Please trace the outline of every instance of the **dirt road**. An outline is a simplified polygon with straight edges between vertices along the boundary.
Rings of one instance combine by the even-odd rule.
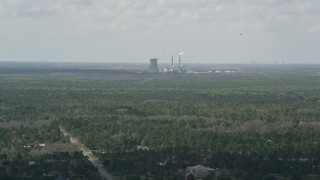
[[[89,149],[83,144],[75,137],[71,136],[71,134],[66,131],[63,127],[59,126],[61,133],[65,134],[63,135],[65,136],[69,136],[70,138],[70,142],[77,145],[83,153],[83,155],[88,157],[90,162],[92,163],[92,165],[98,169],[98,171],[102,177],[108,180],[113,180],[112,176],[108,173],[107,172],[103,167],[102,163],[95,157],[93,155],[90,149]]]

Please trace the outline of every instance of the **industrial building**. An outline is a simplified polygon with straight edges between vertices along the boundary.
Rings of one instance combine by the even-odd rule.
[[[169,66],[161,68],[159,72],[158,64],[158,60],[159,59],[155,58],[150,59],[150,62],[148,72],[151,73],[159,73],[174,74],[185,73],[187,72],[186,65],[182,65],[182,60],[181,56],[185,53],[183,52],[179,54],[179,63],[175,65],[174,62],[174,57],[172,54],[171,59],[171,67]]]
[[[153,59],[150,59],[150,63],[148,72],[151,73],[159,73],[159,70],[157,62],[159,60],[155,58],[151,58]]]
[[[176,66],[174,63],[174,57],[172,54],[171,59],[171,67],[166,66],[168,67],[161,68],[161,71],[159,71],[163,73],[176,74],[181,73],[185,73],[187,72],[186,65],[182,65],[181,55],[185,53],[180,53],[179,56],[179,62]]]

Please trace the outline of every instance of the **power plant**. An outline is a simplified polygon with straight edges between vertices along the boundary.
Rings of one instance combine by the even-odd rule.
[[[179,53],[179,61],[177,65],[174,65],[174,57],[172,54],[171,59],[171,67],[166,67],[161,69],[161,72],[164,73],[176,74],[181,73],[185,73],[187,72],[186,67],[186,65],[182,65],[182,58],[181,56],[185,53],[183,52],[181,53]]]
[[[154,58],[152,58],[151,60],[150,58],[150,63],[148,72],[151,73],[159,73],[159,71],[157,63],[158,59]]]
[[[179,62],[178,71],[179,73],[186,72],[185,68],[184,70],[183,67],[181,63],[181,56],[186,52],[183,52],[179,54]],[[186,68],[186,65],[185,66]]]
[[[186,54],[184,53],[186,52],[182,52],[178,54],[177,53],[178,59],[178,61],[175,65],[174,60],[174,55],[171,55],[171,63],[167,63],[164,67],[163,65],[159,70],[158,64],[158,60],[159,59],[155,58],[150,59],[149,70],[148,68],[148,73],[159,74],[159,73],[162,74],[220,74],[239,73],[243,73],[243,70],[239,68],[233,67],[220,67],[212,68],[206,71],[195,71],[187,70],[187,68],[186,64],[182,64],[182,55]]]
[[[186,65],[182,65],[182,58],[181,56],[185,53],[183,52],[178,54],[179,61],[177,65],[174,64],[174,57],[172,54],[171,59],[171,67],[166,66],[168,67],[161,68],[160,72],[158,66],[157,62],[158,60],[159,59],[155,58],[150,59],[150,62],[148,72],[151,73],[159,73],[159,72],[163,73],[176,74],[181,73],[185,73],[187,72],[186,67]]]

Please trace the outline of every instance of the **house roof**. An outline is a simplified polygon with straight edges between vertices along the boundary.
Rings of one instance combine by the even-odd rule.
[[[198,164],[200,165],[198,165],[191,167],[187,167],[188,170],[193,171],[208,171],[211,169],[209,167],[205,167],[205,166]]]

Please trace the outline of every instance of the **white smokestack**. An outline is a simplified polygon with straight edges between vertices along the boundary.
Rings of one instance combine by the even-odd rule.
[[[182,52],[180,53],[179,54],[179,67],[181,70],[181,55],[182,55],[186,52]]]
[[[173,69],[174,66],[173,61],[173,56],[172,54],[171,63],[171,68]]]

